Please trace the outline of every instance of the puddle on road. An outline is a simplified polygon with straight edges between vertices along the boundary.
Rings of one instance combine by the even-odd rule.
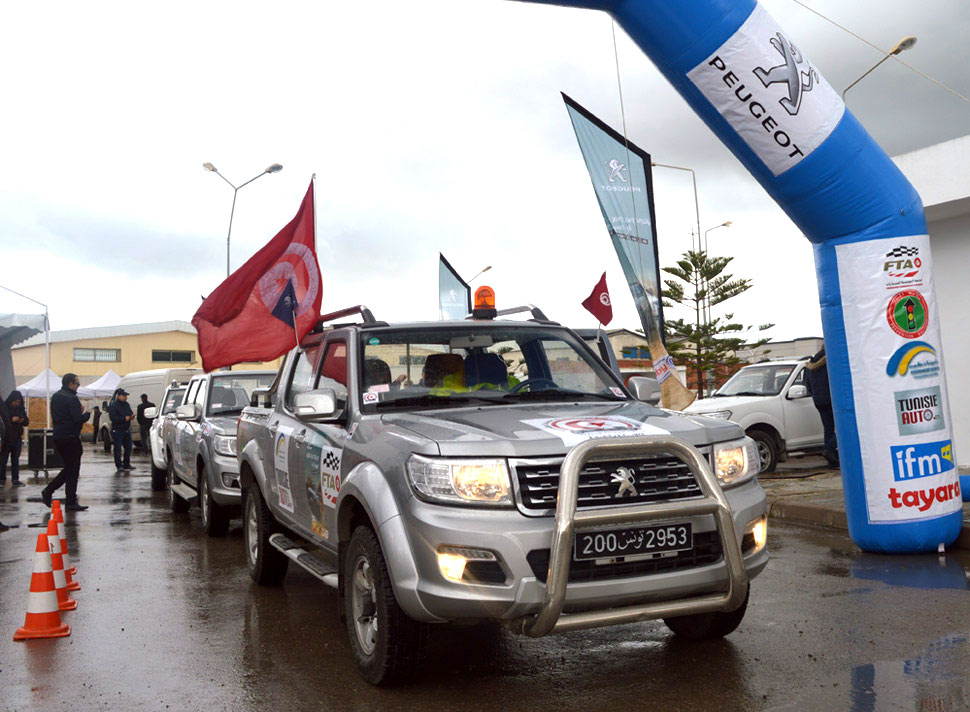
[[[825,562],[815,567],[815,572],[825,576],[880,582],[890,586],[923,589],[943,589],[970,590],[967,571],[959,559],[953,555],[938,557],[930,554],[918,555],[885,555],[858,553],[845,557],[833,551],[834,561]]]

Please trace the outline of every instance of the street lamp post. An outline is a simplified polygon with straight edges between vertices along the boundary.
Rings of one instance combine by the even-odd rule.
[[[708,252],[708,241],[707,237],[708,233],[722,227],[729,227],[732,225],[732,221],[728,220],[720,224],[708,229],[704,232],[703,251],[706,259]],[[711,315],[711,305],[710,298],[709,285],[705,280],[705,289],[706,293],[705,302],[705,323],[709,323]]]
[[[912,48],[917,42],[916,36],[907,36],[898,42],[894,48],[884,57],[872,67],[857,79],[850,84],[842,93],[843,102],[848,91],[876,69],[879,66],[891,57],[899,54],[904,51]]]
[[[224,177],[212,163],[207,162],[203,164],[203,168],[207,171],[213,172],[225,181],[234,191],[228,231],[227,238],[227,278],[230,274],[230,249],[231,233],[236,197],[239,190],[263,175],[271,173],[277,173],[281,171],[283,167],[281,164],[275,163],[266,168],[264,171],[247,181],[237,186]]]
[[[662,167],[690,172],[692,178],[695,206],[695,214],[697,230],[697,249],[700,249],[700,243],[701,233],[700,228],[699,209],[698,194],[696,180],[696,175],[693,169],[674,165],[651,162],[651,166],[656,167]],[[692,240],[692,249],[693,247],[693,238]]]

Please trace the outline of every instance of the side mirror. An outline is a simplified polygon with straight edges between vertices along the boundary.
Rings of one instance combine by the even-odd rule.
[[[659,383],[654,379],[641,376],[634,376],[629,379],[628,386],[636,399],[652,405],[660,404],[661,394]]]
[[[198,405],[194,403],[177,406],[176,411],[175,410],[176,418],[179,420],[189,421],[198,419],[200,415],[200,409]]]
[[[789,389],[786,397],[791,400],[804,398],[810,395],[806,386],[802,385],[792,385]]]
[[[158,410],[157,407],[151,407],[145,409],[143,413],[144,417],[150,420],[156,418],[158,414]]]
[[[250,400],[250,406],[255,407],[271,407],[270,388],[266,387],[262,388],[255,388],[252,392]]]
[[[319,389],[297,394],[294,403],[294,411],[299,420],[311,420],[331,418],[337,414],[336,395],[334,389]]]

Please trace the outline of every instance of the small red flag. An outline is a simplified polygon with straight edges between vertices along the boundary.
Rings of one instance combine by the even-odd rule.
[[[611,302],[606,281],[606,273],[604,272],[602,276],[587,299],[582,302],[582,306],[594,316],[602,325],[608,325],[613,317]]]
[[[205,371],[248,361],[270,361],[282,355],[295,345],[297,333],[301,340],[315,325],[319,317],[322,293],[322,281],[315,248],[313,185],[312,181],[297,214],[271,241],[217,287],[205,300],[191,320],[198,332],[199,349]]]

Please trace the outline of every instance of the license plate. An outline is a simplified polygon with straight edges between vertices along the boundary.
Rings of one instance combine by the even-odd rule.
[[[576,533],[572,557],[576,560],[612,558],[682,551],[692,549],[692,526],[689,522],[669,525],[583,532]]]

